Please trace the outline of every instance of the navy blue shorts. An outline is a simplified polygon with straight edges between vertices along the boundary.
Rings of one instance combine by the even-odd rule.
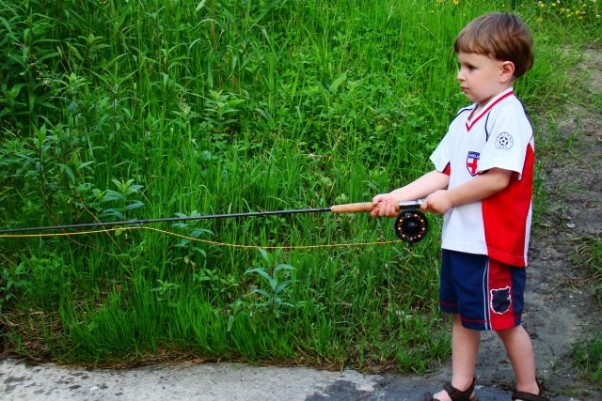
[[[464,327],[476,330],[504,330],[520,325],[524,304],[524,293],[526,278],[526,269],[505,264],[490,258],[485,255],[477,255],[447,250],[442,251],[442,262],[440,276],[440,307],[443,312],[458,314]]]

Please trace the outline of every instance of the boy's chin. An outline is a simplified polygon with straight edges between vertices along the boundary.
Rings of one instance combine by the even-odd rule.
[[[475,102],[477,101],[473,95],[466,89],[462,89],[461,87],[461,91],[464,96],[469,100]]]

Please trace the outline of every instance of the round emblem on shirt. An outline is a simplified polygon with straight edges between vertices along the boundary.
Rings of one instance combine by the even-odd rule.
[[[496,148],[498,149],[507,150],[511,149],[514,143],[514,142],[513,138],[511,134],[507,132],[503,132],[499,133],[496,139]]]

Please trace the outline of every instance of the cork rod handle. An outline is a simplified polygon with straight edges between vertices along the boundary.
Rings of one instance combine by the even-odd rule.
[[[362,202],[360,203],[353,203],[347,204],[335,205],[330,208],[333,213],[348,213],[367,212],[371,212],[373,208],[372,202]]]
[[[355,203],[335,205],[330,208],[331,212],[336,213],[350,213],[367,212],[371,212],[374,208],[372,202],[362,202],[360,203]],[[399,202],[400,209],[416,208],[420,206],[424,201],[424,199],[419,199],[417,200],[407,201],[403,201]]]

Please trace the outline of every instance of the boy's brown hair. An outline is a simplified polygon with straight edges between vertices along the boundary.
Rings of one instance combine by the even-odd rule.
[[[507,13],[490,13],[477,18],[470,22],[459,34],[454,44],[454,52],[472,53],[484,55],[500,61],[510,61],[515,65],[514,77],[519,78],[531,68],[534,60],[533,49],[533,41],[530,30],[517,16]]]

